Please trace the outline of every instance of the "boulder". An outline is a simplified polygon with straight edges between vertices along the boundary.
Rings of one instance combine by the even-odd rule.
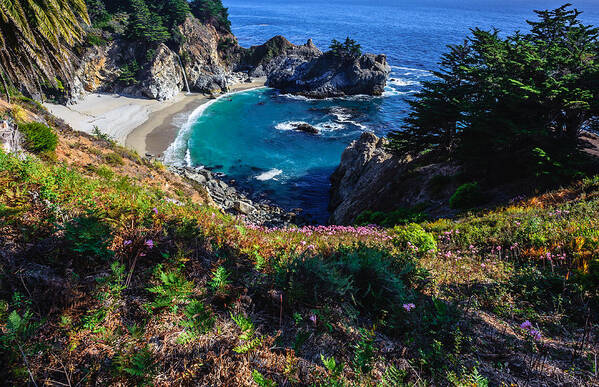
[[[306,133],[313,134],[317,134],[319,133],[318,129],[311,125],[307,123],[300,123],[295,125],[295,129]]]
[[[246,215],[250,214],[256,210],[251,204],[241,201],[236,201],[235,200],[234,205],[235,210],[241,213]]]
[[[160,44],[156,51],[156,55],[143,75],[140,90],[143,95],[151,99],[162,100],[167,100],[172,98],[178,94],[184,87],[184,82],[182,70],[177,54],[172,51],[164,44]]]

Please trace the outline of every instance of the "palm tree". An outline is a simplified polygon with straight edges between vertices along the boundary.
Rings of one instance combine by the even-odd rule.
[[[72,78],[73,69],[71,48],[77,43],[81,43],[85,35],[84,26],[90,23],[85,0],[0,0],[0,75],[3,81],[5,90],[8,96],[7,77],[10,82],[19,84],[29,92],[41,92],[41,85],[47,82],[56,85],[56,79],[62,79],[68,83]]]

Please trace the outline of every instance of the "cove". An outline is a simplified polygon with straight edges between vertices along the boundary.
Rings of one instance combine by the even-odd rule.
[[[301,97],[282,95],[268,87],[223,96],[202,106],[192,114],[188,123],[182,130],[167,155],[170,163],[192,166],[205,166],[213,171],[225,174],[227,179],[235,180],[237,186],[248,193],[253,200],[268,200],[288,210],[302,209],[301,214],[316,223],[325,223],[328,217],[329,178],[338,164],[344,148],[364,131],[377,127],[372,119],[378,116],[384,99],[361,96],[346,99],[312,100]],[[319,134],[307,134],[293,129],[293,123],[306,122],[319,129]]]

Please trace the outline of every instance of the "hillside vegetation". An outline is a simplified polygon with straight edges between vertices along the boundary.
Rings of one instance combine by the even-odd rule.
[[[212,208],[208,198],[189,183],[105,139],[77,134],[22,97],[16,105],[2,104],[4,117],[24,121],[44,121],[58,137],[57,146],[20,159],[0,151],[0,357],[0,375],[7,384],[94,385],[313,385],[331,386],[370,385],[597,385],[597,336],[599,289],[599,178],[588,178],[568,187],[488,212],[470,213],[456,219],[407,224],[393,228],[325,226],[273,229],[244,223]]]

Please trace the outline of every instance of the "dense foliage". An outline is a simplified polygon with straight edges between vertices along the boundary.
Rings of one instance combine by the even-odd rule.
[[[190,3],[191,11],[196,18],[205,23],[214,25],[219,30],[222,32],[230,32],[231,28],[231,24],[228,18],[228,9],[224,7],[221,0],[192,0]]]
[[[54,133],[53,129],[44,124],[37,122],[31,122],[33,123],[22,124],[19,126],[19,130],[25,138],[25,147],[30,151],[35,153],[48,152],[54,151],[57,145],[58,139],[57,135]]]
[[[340,57],[357,58],[361,56],[361,45],[359,44],[353,39],[347,37],[343,43],[335,39],[333,39],[329,48],[331,54]]]
[[[415,154],[432,150],[459,159],[471,174],[493,179],[541,175],[572,175],[576,168],[578,137],[581,131],[595,127],[599,113],[599,29],[583,24],[579,19],[580,12],[565,5],[552,11],[536,11],[539,20],[528,22],[532,29],[527,34],[517,33],[503,38],[499,31],[472,30],[472,35],[463,44],[452,46],[441,62],[441,70],[435,73],[437,80],[425,83],[422,91],[412,103],[412,110],[404,128],[390,135],[391,146],[396,152]]]
[[[87,0],[90,17],[95,27],[115,32],[115,24],[119,23],[122,14],[128,15],[124,30],[124,34],[130,39],[146,43],[150,46],[165,42],[182,42],[182,37],[177,27],[182,24],[190,12],[189,3],[185,0],[161,0],[157,1],[135,0],[118,0],[114,1],[98,0]]]
[[[6,94],[10,100],[7,82],[11,82],[31,92],[41,93],[41,84],[45,82],[56,84],[58,77],[65,81],[71,79],[72,70],[70,59],[70,52],[73,46],[82,41],[84,34],[83,26],[89,23],[88,16],[84,0],[31,0],[27,1],[19,0],[3,2],[0,6],[0,76],[3,81]]]

